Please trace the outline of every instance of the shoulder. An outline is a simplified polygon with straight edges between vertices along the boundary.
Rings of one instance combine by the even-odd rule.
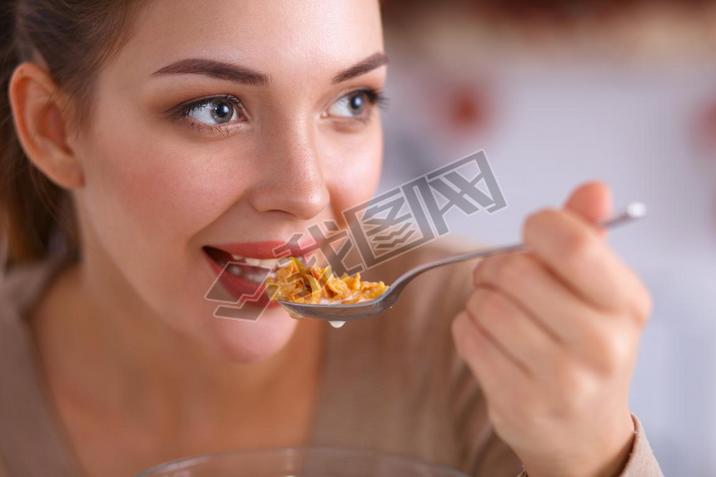
[[[64,438],[48,399],[47,390],[43,384],[31,330],[26,319],[27,313],[36,302],[50,280],[59,269],[60,261],[51,260],[15,267],[0,278],[0,477],[12,475],[54,475],[61,476],[78,475],[69,450],[65,445]]]
[[[17,384],[23,382],[31,367],[33,346],[31,332],[26,319],[30,310],[36,303],[52,271],[52,262],[44,261],[14,266],[0,275],[0,379],[4,384],[1,389],[8,391],[12,388],[11,384]]]
[[[0,276],[0,380],[3,384],[0,388],[0,417],[8,418],[4,414],[19,396],[20,402],[24,401],[26,387],[31,384],[34,377],[34,346],[32,333],[27,318],[31,309],[37,302],[53,270],[53,261],[44,261],[15,266]]]
[[[2,320],[15,319],[24,314],[38,301],[49,283],[63,268],[75,259],[71,256],[60,254],[54,254],[45,259],[33,262],[14,265],[8,269],[0,269],[0,316]]]

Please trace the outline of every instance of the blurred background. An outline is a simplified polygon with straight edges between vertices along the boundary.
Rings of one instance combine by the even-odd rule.
[[[638,365],[632,389],[632,410],[640,417],[666,476],[716,476],[716,286],[716,1],[462,0],[443,1],[383,0],[387,49],[391,62],[386,93],[391,102],[384,114],[386,136],[385,173],[381,187],[385,190],[479,149],[485,150],[509,206],[491,215],[483,211],[466,218],[458,212],[447,217],[453,235],[488,244],[512,242],[520,237],[520,225],[525,215],[538,207],[560,205],[573,187],[586,179],[600,179],[611,185],[617,207],[637,199],[646,203],[650,214],[644,222],[612,233],[609,241],[646,282],[654,297],[654,312],[643,337]]]

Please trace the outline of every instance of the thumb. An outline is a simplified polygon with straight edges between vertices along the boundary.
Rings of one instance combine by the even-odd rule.
[[[612,213],[612,199],[610,190],[604,183],[597,181],[592,181],[581,184],[573,191],[565,203],[564,208],[574,213],[590,223],[595,225],[602,221],[607,219]]]

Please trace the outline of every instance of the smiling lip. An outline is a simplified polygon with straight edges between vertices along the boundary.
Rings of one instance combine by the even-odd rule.
[[[213,244],[208,246],[227,252],[232,255],[262,259],[279,258],[274,252],[275,249],[285,245],[288,250],[290,255],[298,257],[303,256],[318,248],[316,245],[310,247],[304,248],[297,245],[290,245],[283,241],[274,241],[251,242],[233,243]]]
[[[270,301],[269,297],[264,293],[264,285],[247,280],[239,276],[235,276],[225,271],[225,266],[220,265],[217,261],[208,256],[207,259],[211,268],[218,277],[225,291],[227,292],[237,300],[241,300],[251,296],[255,297],[255,301],[250,299],[245,303],[250,306],[268,307],[273,308],[279,306],[279,303],[275,301]]]
[[[229,292],[234,298],[239,299],[243,297],[259,295],[255,303],[246,303],[252,305],[274,307],[280,305],[276,302],[269,300],[267,294],[258,292],[263,288],[263,284],[226,272],[227,263],[238,265],[245,271],[256,273],[268,273],[268,269],[253,266],[232,260],[232,256],[260,259],[280,258],[273,252],[276,248],[285,245],[291,256],[303,257],[317,248],[316,246],[304,248],[289,245],[282,241],[264,241],[260,242],[228,243],[212,245],[202,247],[212,269],[218,276],[225,290]]]

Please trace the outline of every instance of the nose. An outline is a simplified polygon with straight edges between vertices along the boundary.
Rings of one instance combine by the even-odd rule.
[[[263,141],[262,147],[258,148],[260,156],[261,178],[253,187],[249,196],[249,200],[254,209],[260,212],[280,211],[291,215],[299,219],[308,220],[316,216],[329,205],[329,193],[321,166],[320,155],[312,140],[309,132],[295,131],[289,132],[285,130],[280,132],[276,131]]]

